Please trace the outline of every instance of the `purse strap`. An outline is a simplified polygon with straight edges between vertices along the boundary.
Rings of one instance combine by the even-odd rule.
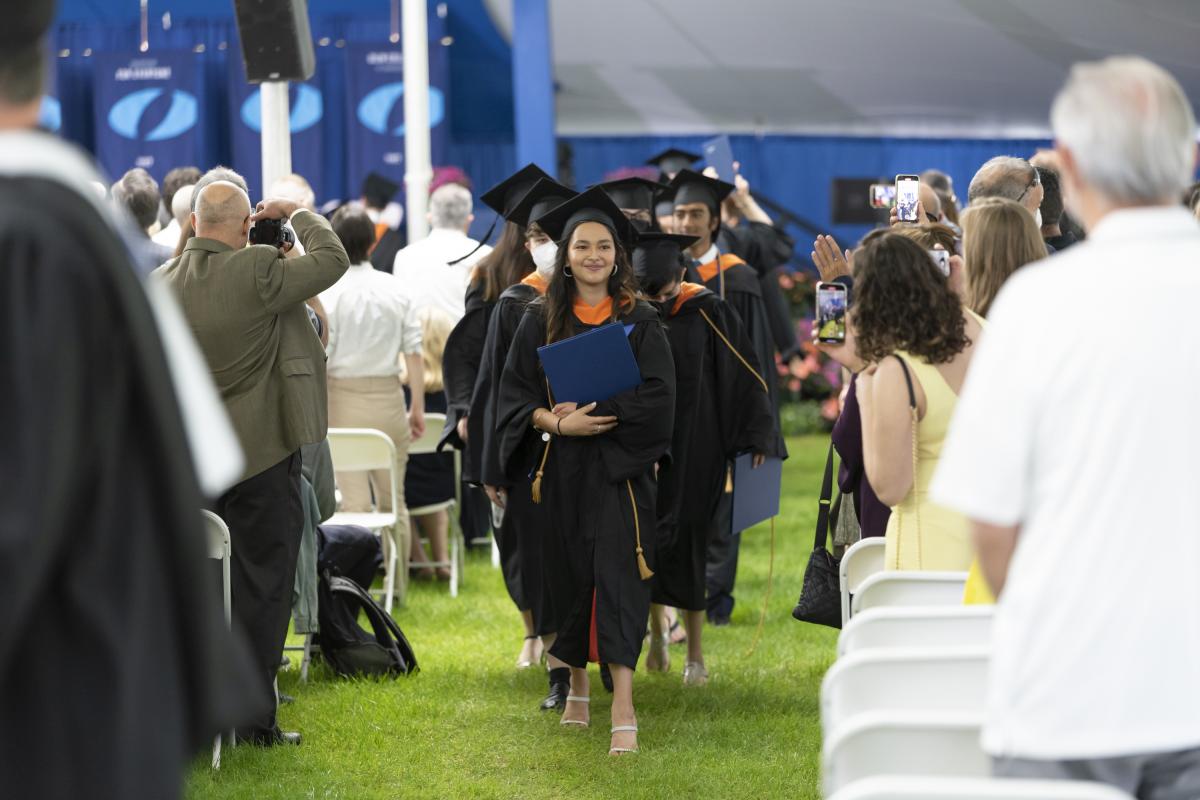
[[[922,541],[922,530],[920,508],[920,501],[917,495],[918,465],[918,409],[912,379],[907,365],[903,358],[897,354],[892,354],[900,364],[906,383],[909,399],[911,423],[911,432],[912,470],[914,505],[917,528],[917,569],[921,569],[923,564]],[[900,562],[902,527],[901,518],[897,516],[897,538],[895,552],[895,568],[899,570]]]
[[[832,441],[829,447],[821,489],[813,550],[825,548],[828,537],[828,532],[830,513],[830,507],[832,495],[834,447]]]

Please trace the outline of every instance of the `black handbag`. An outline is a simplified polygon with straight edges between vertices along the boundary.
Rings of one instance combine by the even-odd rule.
[[[833,446],[831,442],[828,454],[820,497],[814,544],[805,572],[800,596],[792,612],[793,617],[800,621],[841,628],[841,605],[839,571],[840,560],[834,557],[827,548],[830,508],[833,479]]]

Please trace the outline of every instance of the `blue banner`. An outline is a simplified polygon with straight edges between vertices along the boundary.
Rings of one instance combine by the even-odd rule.
[[[376,172],[402,184],[405,171],[404,157],[403,72],[403,54],[397,45],[381,44],[377,46],[353,46],[348,48],[347,81],[347,177],[351,194],[356,196],[365,176],[371,172]],[[446,119],[448,76],[445,48],[433,43],[429,49],[429,116],[433,164],[442,163],[446,149],[448,124]]]
[[[39,113],[38,125],[48,131],[55,133],[61,132],[62,126],[62,106],[59,96],[57,77],[57,59],[53,48],[47,47],[46,63],[44,85],[45,93],[42,98]]]
[[[144,167],[160,182],[169,169],[183,165],[198,165],[202,158],[201,130],[199,124],[201,70],[196,68],[196,55],[188,51],[163,51],[152,54],[100,53],[95,59],[95,93],[94,97],[96,154],[102,166],[115,179],[132,167]]]
[[[324,95],[314,79],[311,83],[289,83],[289,97],[292,171],[306,178],[312,186],[318,201],[324,199],[329,188],[324,175],[323,160],[325,104]],[[245,177],[255,200],[263,197],[261,135],[261,87],[246,83],[242,66],[239,58],[232,70],[230,103],[232,166]]]

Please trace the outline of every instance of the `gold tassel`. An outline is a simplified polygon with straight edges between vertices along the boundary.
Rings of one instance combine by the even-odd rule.
[[[638,516],[634,494],[632,488],[631,482],[627,479],[627,487],[630,499],[635,524],[636,546],[637,560],[640,576],[643,581],[648,580],[655,574],[649,567],[645,559],[643,550],[640,539],[640,524]]]
[[[536,504],[541,504],[542,498],[541,486],[550,447],[551,440],[548,440],[545,446],[543,456],[539,467],[535,474],[531,489],[532,502]]]

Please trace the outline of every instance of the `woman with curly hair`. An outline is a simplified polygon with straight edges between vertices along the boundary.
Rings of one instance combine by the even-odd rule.
[[[981,327],[977,318],[964,308],[959,297],[923,247],[912,239],[887,230],[869,234],[854,255],[855,290],[850,310],[846,344],[837,346],[821,345],[831,356],[858,374],[857,387],[862,419],[863,450],[867,479],[881,501],[892,508],[886,531],[885,568],[907,570],[966,570],[973,559],[967,524],[963,517],[930,501],[927,493]],[[917,410],[911,411],[908,384],[910,380]]]

